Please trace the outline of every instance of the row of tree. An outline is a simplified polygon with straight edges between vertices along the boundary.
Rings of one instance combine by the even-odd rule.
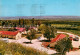
[[[45,24],[50,26],[52,24],[69,24],[73,26],[80,26],[80,22],[78,21],[60,21],[50,20],[38,19],[34,19],[36,18],[28,19],[20,18],[17,20],[18,19],[14,20],[0,20],[0,25],[5,26],[3,25],[8,26],[20,26],[25,27],[23,26],[30,25],[28,26],[32,25],[32,26],[36,25]]]
[[[33,18],[31,19],[26,19],[20,18],[17,20],[0,20],[0,25],[3,26],[9,26],[13,27],[20,26],[20,27],[31,26],[40,25],[41,24],[40,20],[37,20]]]

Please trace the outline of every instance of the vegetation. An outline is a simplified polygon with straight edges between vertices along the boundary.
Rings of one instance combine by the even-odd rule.
[[[41,34],[35,34],[36,38],[41,37],[43,35]]]
[[[14,27],[15,26],[19,26],[24,27],[22,26],[26,27],[25,26],[37,25],[46,24],[44,25],[49,25],[57,27],[61,26],[62,27],[69,27],[67,28],[71,27],[75,27],[80,26],[80,20],[76,20],[78,21],[74,20],[76,21],[72,20],[68,21],[70,20],[59,20],[61,21],[57,20],[58,21],[54,20],[50,20],[42,19],[36,19],[34,18],[30,19],[20,18],[16,20],[0,20],[0,26],[9,26]]]
[[[69,24],[51,24],[51,26],[53,26],[57,28],[64,27],[62,28],[71,27],[71,25]]]
[[[0,55],[7,55],[5,54],[10,55],[10,54],[15,55],[49,55],[44,52],[42,52],[38,50],[34,49],[30,47],[26,47],[21,45],[22,44],[14,43],[5,43],[4,41],[0,41]]]
[[[32,20],[32,26],[34,26],[34,18],[32,18],[31,22]]]
[[[66,55],[66,52],[70,52],[68,51],[73,48],[72,45],[72,41],[68,38],[70,37],[66,37],[57,42],[57,44],[55,46],[56,51],[60,53],[62,54],[60,55]]]
[[[44,34],[46,27],[46,25],[45,24],[41,24],[38,29],[39,29],[39,32],[40,30],[42,34]]]
[[[30,30],[32,31],[28,33],[26,39],[27,37],[30,41],[31,44],[31,40],[37,38],[37,36],[41,36],[42,35],[40,34],[44,34],[44,38],[45,37],[49,40],[52,38],[54,38],[56,33],[56,29],[61,30],[59,31],[63,31],[67,32],[65,31],[69,32],[79,35],[80,35],[80,19],[79,21],[75,21],[71,20],[72,21],[66,20],[59,20],[61,21],[57,20],[53,20],[39,19],[32,18],[32,19],[19,18],[19,20],[0,20],[0,27],[1,25],[0,31],[4,30],[7,31],[14,31],[15,29],[10,28],[12,29],[5,29],[2,27],[25,27],[27,32],[29,28],[29,27],[33,26],[37,27],[38,24],[39,26],[38,30],[39,28],[39,33],[40,35],[36,35],[36,31],[34,30]],[[46,55],[48,54],[39,51],[31,48],[29,47],[23,47],[22,45],[13,43],[6,43],[2,41],[0,41],[0,54],[2,54],[2,55],[6,53],[6,52],[10,54],[17,55]],[[56,51],[60,52],[62,55],[65,55],[66,52],[70,50],[69,49],[73,48],[72,47],[70,39],[67,37],[57,42],[57,44],[55,46]]]
[[[58,31],[60,31],[72,33],[80,36],[80,31],[78,30],[70,30],[58,29]]]
[[[48,38],[49,42],[50,40],[50,39],[55,37],[55,32],[56,34],[55,29],[55,28],[50,26],[46,26],[46,28],[44,30],[44,37]]]
[[[32,39],[35,39],[36,38],[35,34],[37,33],[34,32],[37,32],[33,29],[31,30],[30,31],[27,35],[27,37],[30,41],[31,44]]]

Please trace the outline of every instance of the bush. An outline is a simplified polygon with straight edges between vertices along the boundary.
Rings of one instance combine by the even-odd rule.
[[[36,39],[37,38],[42,36],[42,34],[35,34]]]
[[[0,41],[0,54],[4,54],[7,49],[6,50],[7,46],[7,43],[3,42],[5,41]]]
[[[44,52],[42,52],[38,50],[34,49],[30,47],[22,46],[21,44],[15,43],[5,43],[4,41],[0,41],[0,54],[4,55],[5,54],[20,55],[48,55]]]
[[[57,52],[59,52],[63,55],[65,55],[67,51],[68,53],[69,51],[69,50],[73,48],[72,44],[72,40],[71,42],[70,38],[66,37],[58,41],[57,42],[57,43],[54,48],[55,48]]]

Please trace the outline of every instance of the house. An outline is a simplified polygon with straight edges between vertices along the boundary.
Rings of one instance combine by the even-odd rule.
[[[17,31],[21,32],[23,34],[27,34],[26,28],[24,28],[16,27]]]
[[[0,36],[6,38],[11,38],[16,39],[20,39],[22,34],[20,32],[16,32],[8,31],[0,31]]]
[[[35,31],[38,31],[38,28],[36,27],[29,27],[28,31],[25,33],[29,33],[33,28]]]
[[[38,28],[36,27],[30,27],[29,30],[33,29],[37,31],[38,31]]]
[[[60,34],[58,35],[53,39],[49,42],[43,42],[42,45],[46,47],[47,46],[54,47],[57,41],[58,41],[66,37],[66,35],[64,34]]]
[[[33,27],[34,30],[38,31],[38,28],[37,27]]]
[[[64,34],[60,34],[58,35],[53,39],[51,40],[50,47],[54,47],[57,41],[58,41],[66,37],[66,35]]]
[[[55,42],[60,40],[61,39],[65,38],[67,36],[64,34],[61,34],[57,35],[53,40],[52,38],[51,42]]]

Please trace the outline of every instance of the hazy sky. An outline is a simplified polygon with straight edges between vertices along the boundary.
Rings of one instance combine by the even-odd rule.
[[[0,0],[0,16],[44,16],[49,15],[47,16],[51,15],[56,16],[54,15],[59,16],[64,16],[62,15],[67,16],[80,16],[80,0]]]

